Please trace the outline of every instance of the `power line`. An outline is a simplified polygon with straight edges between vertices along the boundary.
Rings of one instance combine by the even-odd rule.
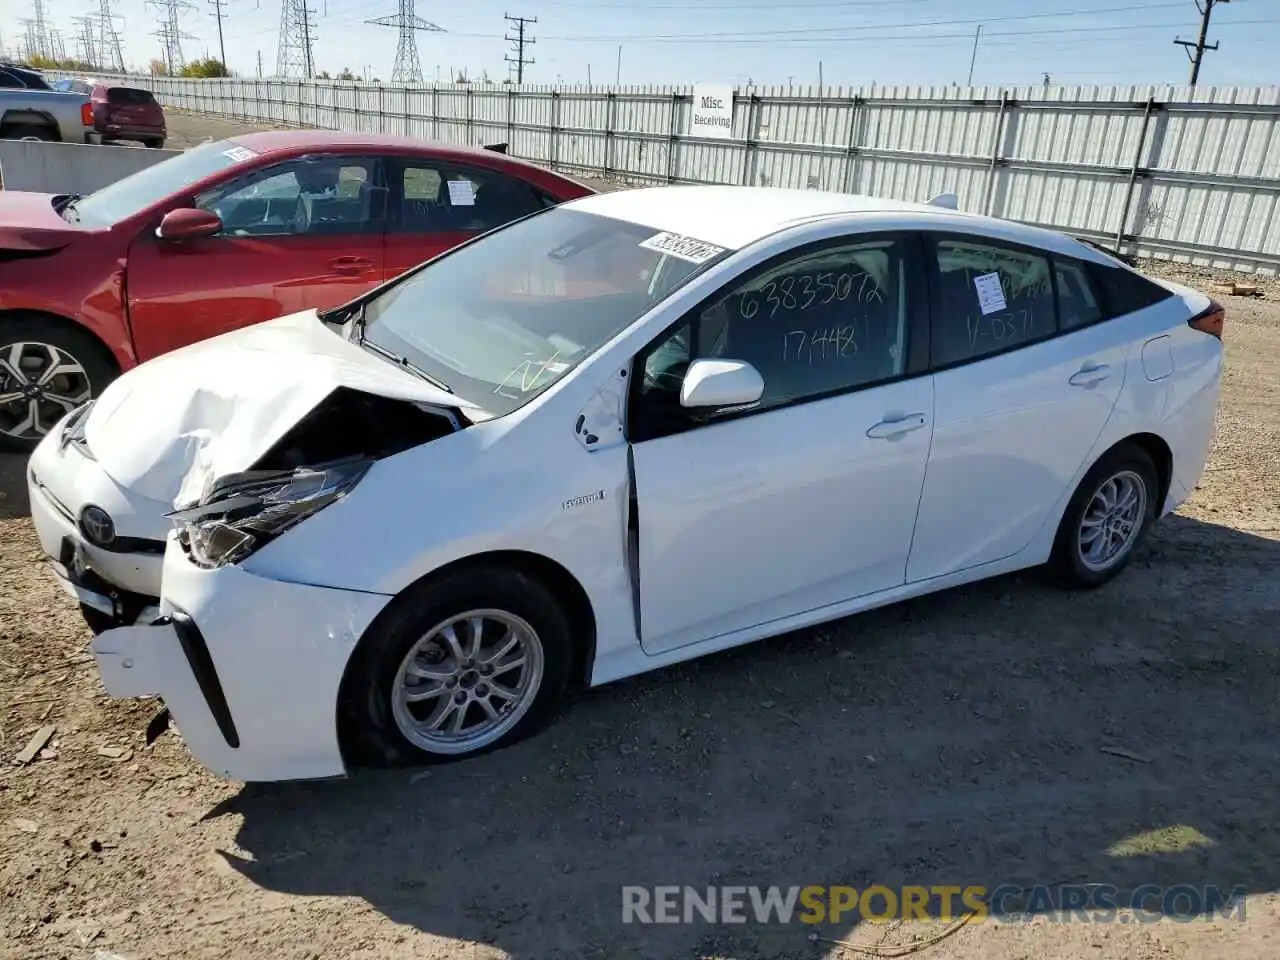
[[[313,12],[307,5],[307,0],[282,0],[277,57],[277,77],[297,77],[309,79],[315,74],[313,53],[314,33],[311,20]]]
[[[510,56],[503,57],[515,69],[517,85],[523,83],[524,66],[533,65],[535,61],[531,58],[525,58],[525,47],[536,42],[532,36],[526,36],[526,25],[537,23],[537,18],[513,17],[504,13],[504,19],[516,26],[516,36],[504,35],[505,39],[514,44],[512,51],[516,54],[514,58]]]
[[[213,8],[212,16],[217,20],[217,26],[220,58],[220,62],[225,68],[227,63],[223,35],[223,21],[225,14],[224,9],[226,4],[226,0],[208,0],[209,5]]]
[[[416,39],[416,31],[444,32],[444,28],[415,15],[415,0],[399,0],[398,14],[367,20],[369,24],[397,28],[399,32],[392,77],[392,83],[421,83],[423,79]]]
[[[1201,6],[1200,0],[1196,0],[1196,6],[1202,17],[1198,39],[1194,41],[1175,39],[1173,44],[1182,46],[1191,61],[1191,67],[1189,85],[1194,87],[1197,83],[1203,58],[1205,51],[1218,51],[1219,43],[1215,41],[1212,45],[1206,43],[1212,12],[1216,4],[1229,2],[1229,0],[1203,0],[1205,5]]]

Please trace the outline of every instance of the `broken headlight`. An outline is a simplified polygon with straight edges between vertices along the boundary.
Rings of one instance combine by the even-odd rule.
[[[212,568],[239,562],[295,525],[348,493],[368,470],[372,461],[360,459],[286,471],[251,471],[219,478],[195,505],[167,514],[178,528],[178,541],[192,561],[201,567]]]

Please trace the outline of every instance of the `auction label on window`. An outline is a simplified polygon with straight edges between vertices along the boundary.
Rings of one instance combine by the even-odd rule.
[[[699,84],[694,87],[689,136],[723,139],[732,138],[734,99],[734,89],[732,85],[716,84]]]
[[[975,277],[973,281],[977,292],[981,313],[985,315],[1006,310],[1007,305],[998,273],[989,273]]]
[[[724,252],[724,248],[689,237],[663,231],[639,243],[639,247],[662,253],[696,264],[702,264]]]
[[[474,206],[476,195],[474,186],[469,180],[448,180],[448,187],[451,206]]]
[[[252,159],[258,155],[255,152],[247,148],[241,146],[237,146],[224,151],[223,155],[235,162],[243,162]]]

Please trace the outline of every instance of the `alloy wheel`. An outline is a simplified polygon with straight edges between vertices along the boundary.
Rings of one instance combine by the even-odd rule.
[[[1133,547],[1141,531],[1146,516],[1148,495],[1146,484],[1140,474],[1131,470],[1123,470],[1109,477],[1098,487],[1083,513],[1078,532],[1078,544],[1081,560],[1085,567],[1096,572],[1104,571],[1118,563]]]
[[[535,630],[523,619],[503,610],[476,609],[452,616],[427,632],[409,649],[394,679],[392,713],[402,736],[424,751],[437,754],[464,754],[489,746],[510,731],[528,711],[540,690],[545,666],[544,648]]]
[[[67,351],[51,344],[32,341],[20,341],[0,348],[0,434],[15,440],[36,441],[42,438],[63,416],[89,400],[92,388],[84,366]]]

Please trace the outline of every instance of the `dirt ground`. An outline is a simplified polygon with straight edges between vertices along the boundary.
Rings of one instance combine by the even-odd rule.
[[[154,704],[106,700],[86,651],[87,632],[46,571],[27,514],[20,458],[0,462],[0,958],[325,958],[715,958],[856,956],[806,925],[623,925],[619,887],[628,884],[889,885],[1083,883],[1244,886],[1250,893],[1243,922],[973,923],[915,955],[956,960],[1270,959],[1280,955],[1280,488],[1280,286],[1261,299],[1228,298],[1227,367],[1216,444],[1201,486],[1116,582],[1089,595],[1056,592],[1031,572],[935,595],[588,692],[547,732],[511,750],[429,771],[362,772],[347,781],[300,785],[222,783],[199,769],[172,732],[146,748],[141,732]],[[882,955],[942,932],[941,924],[844,923],[816,931]],[[40,725],[57,725],[50,750],[26,767],[9,763]]]

